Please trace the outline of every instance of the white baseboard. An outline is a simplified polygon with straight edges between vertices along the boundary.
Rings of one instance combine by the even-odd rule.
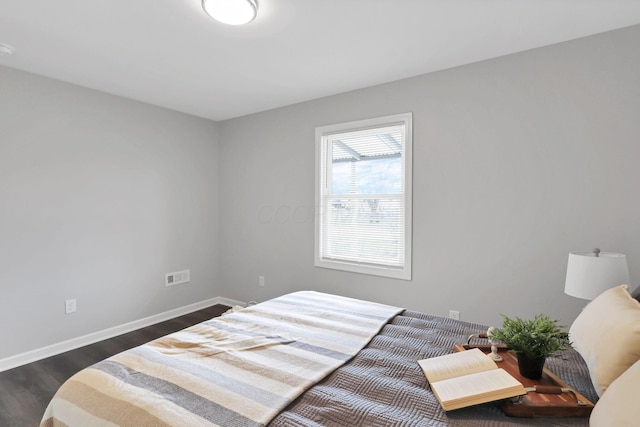
[[[222,304],[230,306],[245,306],[246,303],[222,297],[217,297],[170,310],[162,313],[96,332],[30,351],[0,359],[0,372],[53,356],[123,334],[142,328],[187,314],[218,304]]]

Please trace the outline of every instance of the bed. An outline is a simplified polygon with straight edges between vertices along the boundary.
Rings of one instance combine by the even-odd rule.
[[[221,316],[122,353],[81,371],[63,384],[50,403],[43,417],[41,426],[263,426],[526,426],[531,425],[588,426],[589,418],[510,418],[503,414],[496,402],[445,412],[432,394],[416,360],[452,353],[454,344],[464,342],[470,334],[486,331],[486,326],[318,292],[304,291],[290,294]],[[590,400],[596,402],[599,396],[588,365],[578,351],[570,349],[557,358],[549,358],[546,366]],[[601,410],[599,416],[606,418],[607,411]]]

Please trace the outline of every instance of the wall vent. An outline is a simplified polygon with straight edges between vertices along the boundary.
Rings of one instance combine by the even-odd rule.
[[[190,281],[190,270],[189,269],[185,270],[176,272],[168,273],[165,276],[165,286],[172,286],[186,283]]]

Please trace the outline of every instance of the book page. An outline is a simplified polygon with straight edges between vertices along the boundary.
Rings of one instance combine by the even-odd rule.
[[[446,379],[494,369],[498,369],[496,363],[480,350],[476,348],[474,349],[421,360],[418,361],[429,382],[432,383]]]
[[[502,369],[494,369],[465,376],[448,379],[432,384],[432,389],[440,401],[445,410],[449,410],[471,405],[505,398],[525,394],[523,385],[511,375]]]

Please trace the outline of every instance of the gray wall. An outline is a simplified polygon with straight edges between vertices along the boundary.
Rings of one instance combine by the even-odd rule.
[[[640,278],[640,199],[638,195],[640,147],[640,25],[630,28],[379,86],[347,93],[220,123],[221,188],[220,293],[228,298],[259,301],[298,289],[312,289],[379,301],[445,316],[450,308],[461,311],[461,319],[501,325],[500,313],[525,317],[542,311],[569,324],[586,302],[563,294],[568,251],[589,251],[594,247],[628,254],[632,281]],[[414,112],[414,230],[413,281],[400,281],[317,268],[313,266],[314,226],[314,130],[316,126],[405,112]],[[266,287],[258,287],[258,275],[266,276]]]
[[[218,154],[217,125],[213,122],[104,94],[0,66],[0,359],[211,298],[223,294],[215,285],[218,273]],[[164,273],[191,268],[191,284],[168,288],[164,286]],[[77,298],[78,311],[71,315],[64,315],[64,299]]]

